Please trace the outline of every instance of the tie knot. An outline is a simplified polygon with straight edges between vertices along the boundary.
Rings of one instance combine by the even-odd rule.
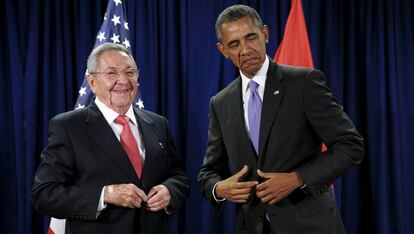
[[[129,121],[127,117],[128,116],[122,115],[123,116],[119,115],[115,120],[114,122],[118,124],[120,124],[124,126],[129,123]]]
[[[251,91],[251,92],[255,93],[256,92],[259,85],[259,84],[252,80],[250,81],[249,81],[248,85]]]

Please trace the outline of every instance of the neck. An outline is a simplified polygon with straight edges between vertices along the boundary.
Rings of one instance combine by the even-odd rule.
[[[111,108],[120,115],[126,115],[124,114],[128,111],[129,107],[129,106],[125,108]]]
[[[259,70],[257,71],[256,71],[253,73],[249,73],[241,71],[240,72],[245,76],[250,79],[251,79],[256,75]]]

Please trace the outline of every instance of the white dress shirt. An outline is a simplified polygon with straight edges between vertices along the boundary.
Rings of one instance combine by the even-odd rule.
[[[264,93],[267,74],[267,73],[269,66],[269,58],[266,56],[265,60],[262,66],[256,74],[251,79],[246,76],[240,71],[240,75],[242,80],[242,96],[244,112],[245,122],[247,129],[248,130],[249,130],[248,111],[248,105],[251,93],[251,92],[248,85],[251,80],[255,81],[258,85],[258,92],[259,96],[263,104],[263,99]]]

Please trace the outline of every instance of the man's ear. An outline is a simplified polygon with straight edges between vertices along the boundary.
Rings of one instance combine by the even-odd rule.
[[[217,44],[216,42],[216,45],[221,54],[227,59],[229,58],[227,57],[229,57],[227,52],[222,43],[218,42]]]
[[[263,25],[262,32],[264,36],[265,42],[268,43],[269,37],[269,30],[267,26],[268,25]]]
[[[95,91],[94,80],[95,82],[93,75],[89,74],[87,76],[87,80],[90,88],[95,95]]]

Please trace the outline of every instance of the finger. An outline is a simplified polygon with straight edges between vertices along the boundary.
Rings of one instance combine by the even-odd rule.
[[[231,201],[237,203],[245,203],[249,201],[249,197],[245,198],[246,197],[240,197],[242,198],[238,198],[228,199]]]
[[[270,195],[267,195],[261,198],[260,199],[262,203],[266,203],[273,199]]]
[[[260,199],[267,196],[269,193],[267,190],[257,191],[256,189],[256,196]]]
[[[161,200],[153,202],[148,205],[148,210],[155,211],[161,210],[162,209],[166,207],[168,203],[168,200],[164,198],[161,199]]]
[[[273,205],[277,203],[280,199],[276,198],[274,199],[273,199],[269,202],[267,202],[271,205]]]
[[[235,178],[238,180],[239,179],[243,176],[248,172],[248,166],[246,165],[244,165],[242,169],[233,176]]]
[[[256,191],[260,191],[265,190],[269,187],[269,183],[270,182],[267,181],[263,182],[257,185],[256,187]]]
[[[152,206],[151,205],[162,200],[162,195],[159,194],[161,193],[156,193],[156,194],[149,198],[147,201],[148,206]]]
[[[158,204],[158,205],[153,206],[149,207],[147,207],[147,210],[155,212],[161,210],[162,208],[162,206]]]
[[[232,196],[232,199],[235,200],[243,200],[247,201],[250,197],[250,194],[242,194],[238,195]]]
[[[154,201],[151,203],[147,203],[147,208],[151,210],[160,206],[161,202],[159,201]]]
[[[239,200],[230,200],[231,202],[238,203],[245,203],[249,200],[245,199],[241,199]]]
[[[135,191],[134,189],[136,195],[138,195],[138,196],[142,201],[143,202],[147,202],[147,198],[148,199],[145,193],[143,192],[145,191],[143,191],[137,187],[136,187]]]
[[[252,189],[250,188],[244,188],[242,189],[235,189],[231,191],[231,194],[234,195],[249,194],[251,193]]]
[[[235,187],[238,188],[250,188],[254,187],[259,184],[258,181],[247,181],[245,182],[239,182],[235,184]]]
[[[151,188],[147,196],[148,200],[149,199],[157,193],[159,191],[154,187],[152,188]]]
[[[160,210],[160,208],[158,207],[147,207],[146,209],[149,211],[155,212]]]
[[[131,208],[140,208],[142,205],[142,201],[139,197],[135,199],[132,201],[132,203],[133,207]]]
[[[266,179],[271,178],[271,173],[267,173],[263,172],[259,169],[258,168],[257,173],[258,175],[263,178],[268,178]]]

